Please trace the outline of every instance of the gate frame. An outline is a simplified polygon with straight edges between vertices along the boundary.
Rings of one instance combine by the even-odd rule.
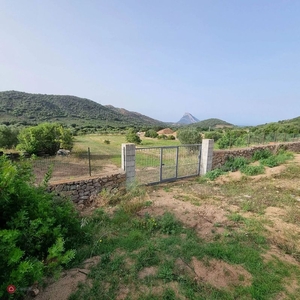
[[[212,169],[213,150],[214,144],[214,139],[203,139],[202,142],[199,155],[201,154],[199,162],[198,171],[196,175],[192,175],[177,178],[178,172],[178,146],[153,147],[149,147],[139,148],[140,149],[163,148],[177,148],[176,159],[176,177],[168,179],[162,180],[162,150],[160,153],[160,182],[157,183],[169,181],[194,176],[204,175],[205,174]],[[126,174],[126,184],[132,184],[135,180],[136,175],[135,168],[135,156],[136,148],[135,144],[122,144],[121,148],[122,156],[122,168]],[[184,146],[193,146],[190,144],[188,145],[181,145]],[[199,144],[194,144],[195,146],[199,146]]]

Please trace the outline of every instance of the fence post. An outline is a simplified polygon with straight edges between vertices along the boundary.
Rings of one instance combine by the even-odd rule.
[[[212,168],[213,152],[214,144],[214,140],[212,139],[203,139],[202,142],[201,158],[200,165],[200,175],[205,175],[209,170],[210,172]]]
[[[91,177],[91,160],[90,149],[88,146],[88,154],[89,168],[89,174]]]
[[[126,185],[128,185],[135,181],[135,144],[131,143],[129,144],[122,144],[122,169],[125,171],[126,175]]]

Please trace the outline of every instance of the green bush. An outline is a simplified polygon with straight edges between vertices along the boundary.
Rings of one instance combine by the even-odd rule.
[[[145,132],[145,137],[156,138],[158,137],[158,133],[154,130],[152,129],[150,129]]]
[[[73,146],[73,138],[70,130],[63,128],[60,124],[44,123],[36,126],[25,128],[22,130],[18,136],[19,143],[17,149],[25,151],[30,154],[37,154],[35,155],[44,154],[55,155],[57,151],[61,148],[71,150]]]
[[[183,129],[179,129],[177,133],[177,137],[181,143],[182,144],[197,144],[201,143],[202,139],[202,137],[199,131],[195,128],[187,128]]]
[[[11,126],[2,125],[1,127],[0,125],[0,148],[3,148],[8,149],[13,148],[18,144],[18,140],[17,135],[18,137],[19,132],[18,128]]]
[[[77,212],[70,201],[63,200],[45,191],[44,187],[38,187],[34,186],[31,180],[33,178],[30,165],[24,162],[14,163],[1,156],[0,161],[0,215],[0,298],[3,299],[9,298],[5,288],[10,284],[14,284],[17,288],[17,292],[13,295],[16,299],[24,294],[22,290],[18,290],[19,287],[30,287],[36,281],[40,281],[44,275],[51,274],[59,270],[60,266],[69,262],[74,256],[74,250],[72,250],[79,242],[78,237],[82,233]]]
[[[247,144],[247,132],[244,130],[228,130],[223,134],[221,138],[218,139],[218,145],[220,149],[223,149],[235,146],[246,146]]]
[[[213,139],[214,141],[215,142],[216,142],[223,136],[222,133],[221,133],[217,131],[207,131],[209,132],[205,132],[205,139]]]
[[[140,144],[142,141],[138,135],[137,134],[134,128],[131,128],[127,130],[126,137],[126,141],[129,143]]]

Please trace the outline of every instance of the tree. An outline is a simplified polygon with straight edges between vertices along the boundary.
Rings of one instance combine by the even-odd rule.
[[[130,128],[127,130],[126,137],[126,141],[130,143],[140,144],[142,141],[134,129],[135,128]]]
[[[208,139],[214,139],[214,142],[216,142],[222,137],[222,133],[215,131],[207,131],[209,132],[205,132],[205,138]]]
[[[158,133],[153,129],[150,129],[145,132],[145,137],[155,138],[158,137]]]
[[[195,128],[182,128],[184,129],[179,129],[177,133],[177,137],[182,144],[197,144],[201,143],[202,139],[202,137],[199,131]]]
[[[231,130],[226,131],[223,135],[218,141],[219,148],[222,149],[234,146],[242,146],[247,144],[247,139],[248,135],[247,131],[243,130],[233,130],[229,129]]]
[[[0,126],[0,148],[5,148],[7,149],[12,148],[16,146],[18,142],[18,138],[17,137],[19,133],[19,131],[16,127],[3,125],[4,126]]]
[[[61,148],[71,150],[73,146],[73,140],[72,135],[70,130],[64,128],[60,125],[55,123],[43,123],[36,126],[26,128],[21,131],[18,137],[19,143],[17,149],[26,151],[30,154],[34,154],[38,155],[42,153],[51,155],[55,155],[57,151]]]

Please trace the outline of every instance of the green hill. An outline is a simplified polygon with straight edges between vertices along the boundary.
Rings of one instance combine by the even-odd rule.
[[[57,95],[35,94],[13,91],[0,92],[0,124],[34,125],[43,122],[59,122],[68,125],[89,126],[93,127],[106,126],[118,127],[135,126],[164,126],[162,122],[139,114],[137,118],[134,114],[128,115],[123,114],[109,107],[107,107],[88,99],[65,95]]]
[[[194,127],[205,128],[217,128],[230,127],[234,127],[234,125],[222,120],[215,118],[211,118],[209,119],[203,120],[192,124],[188,126]]]

